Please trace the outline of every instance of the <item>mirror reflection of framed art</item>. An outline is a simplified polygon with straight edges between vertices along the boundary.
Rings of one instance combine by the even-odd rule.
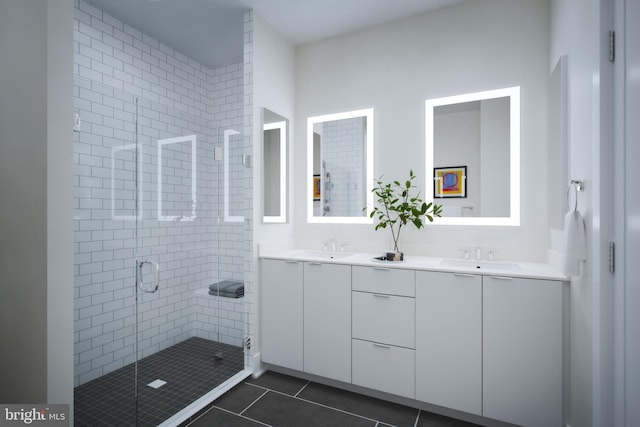
[[[466,198],[467,196],[466,186],[467,182],[467,166],[454,166],[452,167],[448,167],[434,168],[434,198]]]
[[[313,178],[313,200],[315,201],[319,201],[321,196],[321,177],[319,174],[315,174]]]

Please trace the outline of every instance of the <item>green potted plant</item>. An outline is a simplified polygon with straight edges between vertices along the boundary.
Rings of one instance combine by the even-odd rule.
[[[432,222],[433,218],[441,216],[442,205],[423,202],[413,183],[415,176],[411,169],[408,180],[403,184],[398,181],[386,183],[380,177],[372,191],[376,197],[376,203],[370,215],[371,218],[377,217],[376,230],[390,228],[394,246],[393,251],[380,258],[391,261],[403,261],[403,253],[399,250],[398,243],[402,228],[408,224],[412,224],[418,229],[424,228],[425,218]],[[415,196],[410,194],[415,192]]]

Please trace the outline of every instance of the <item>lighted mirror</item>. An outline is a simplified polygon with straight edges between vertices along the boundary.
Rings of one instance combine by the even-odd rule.
[[[232,129],[225,129],[223,133],[223,166],[224,170],[223,177],[224,193],[223,200],[224,222],[244,222],[244,215],[236,214],[244,211],[244,204],[242,186],[244,182],[240,179],[234,179],[234,177],[239,177],[246,162],[244,154],[243,139],[243,135],[239,131]]]
[[[287,223],[287,134],[287,119],[269,110],[263,109],[263,223]]]
[[[568,209],[566,186],[569,182],[568,170],[568,87],[567,56],[561,56],[550,76],[548,103],[548,129],[547,166],[547,185],[549,221],[550,227],[557,229],[563,228],[565,214]],[[565,183],[565,185],[558,185],[558,183]]]
[[[373,202],[372,188],[373,182],[373,109],[362,110],[312,117],[307,120],[307,189],[308,223],[356,223],[371,224],[372,220],[369,215]]]
[[[519,87],[501,89],[426,100],[426,162],[427,180],[425,188],[425,198],[443,205],[442,217],[434,219],[434,224],[469,225],[500,225],[515,226],[520,224],[520,92]]]
[[[196,134],[158,140],[158,221],[193,221],[196,217]]]

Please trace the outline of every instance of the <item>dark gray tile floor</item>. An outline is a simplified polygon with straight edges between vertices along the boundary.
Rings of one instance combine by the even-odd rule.
[[[221,426],[238,427],[261,426],[288,427],[339,427],[358,426],[383,427],[391,426],[422,427],[467,427],[476,425],[412,408],[365,396],[274,372],[268,372],[257,379],[250,378],[235,387],[181,426],[184,427],[214,427]]]

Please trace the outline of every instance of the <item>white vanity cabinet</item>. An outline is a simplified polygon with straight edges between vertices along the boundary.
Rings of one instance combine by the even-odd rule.
[[[303,311],[304,325],[304,359],[303,366],[305,372],[349,383],[351,378],[351,266],[316,262],[304,262],[304,307]]]
[[[352,380],[354,384],[410,398],[415,398],[415,271],[409,270],[355,266],[352,269],[352,337]]]
[[[563,287],[561,282],[545,280],[485,276],[483,280],[483,416],[524,426],[538,427],[563,425],[562,407],[563,403]]]
[[[296,260],[262,258],[260,263],[261,327],[262,360],[270,364],[394,395],[412,405],[416,401],[526,427],[556,427],[563,424],[564,329],[565,281],[548,270],[522,266],[517,275],[542,278],[506,277],[500,271],[474,270],[434,271],[419,265],[413,267],[382,264],[366,260],[353,263],[306,259]],[[529,274],[521,268],[532,268]]]
[[[295,260],[284,260],[262,259],[260,263],[261,331],[261,355],[263,361],[288,368],[303,371],[303,263]]]
[[[482,415],[482,276],[473,274],[416,271],[416,399],[422,401],[478,415]]]

